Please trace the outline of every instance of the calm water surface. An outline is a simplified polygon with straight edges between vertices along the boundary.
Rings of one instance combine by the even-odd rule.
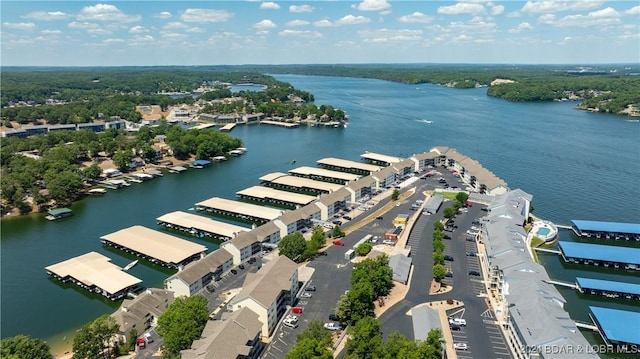
[[[41,214],[2,220],[1,228],[1,336],[6,337],[22,333],[54,342],[97,316],[114,311],[120,304],[51,279],[44,273],[47,266],[93,250],[106,255],[122,267],[134,259],[119,251],[103,247],[99,240],[100,236],[137,224],[156,229],[155,218],[173,210],[189,210],[196,202],[215,196],[234,199],[236,191],[259,184],[258,177],[267,173],[292,169],[291,160],[296,159],[296,166],[313,165],[321,158],[331,156],[357,160],[365,150],[403,157],[426,151],[437,145],[453,147],[477,160],[507,182],[511,188],[521,188],[534,195],[535,214],[560,224],[568,224],[571,219],[639,222],[640,176],[640,125],[622,117],[588,113],[574,110],[575,103],[555,103],[533,104],[511,103],[485,96],[486,89],[457,90],[431,85],[408,85],[365,79],[276,75],[278,79],[315,94],[317,104],[331,104],[346,111],[351,117],[348,129],[301,128],[287,129],[260,125],[237,127],[231,134],[242,139],[249,150],[247,154],[202,170],[191,170],[181,174],[167,174],[162,178],[109,193],[103,197],[87,199],[72,206],[75,216],[56,222],[47,222]],[[610,276],[638,282],[638,276],[624,272],[602,273],[591,269],[569,268],[555,256],[541,256],[552,278],[567,279],[580,275]],[[146,287],[162,287],[162,280],[173,273],[141,261],[129,272],[143,280]],[[586,304],[614,305],[608,302],[563,291],[575,319],[586,320]],[[214,250],[217,244],[188,237]],[[632,308],[635,303],[622,303],[621,307]]]

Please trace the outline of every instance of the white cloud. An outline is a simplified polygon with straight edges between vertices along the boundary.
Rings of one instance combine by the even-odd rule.
[[[321,33],[317,31],[310,31],[292,30],[289,29],[279,32],[279,36],[284,36],[301,37],[306,38],[318,38],[323,37]]]
[[[519,33],[525,30],[530,30],[534,27],[527,22],[521,22],[516,28],[510,29],[507,31],[510,33]]]
[[[184,29],[188,27],[187,25],[180,22],[168,22],[161,27],[165,30],[167,30]]]
[[[23,17],[29,19],[41,21],[45,21],[62,20],[69,18],[69,15],[63,12],[59,11],[53,11],[49,12],[41,11],[36,11],[28,14]]]
[[[263,10],[276,10],[280,9],[280,5],[274,2],[262,2],[259,8]]]
[[[150,35],[146,34],[148,35],[135,36],[133,40],[138,43],[143,42],[150,42],[155,41],[154,37]]]
[[[202,33],[206,32],[206,30],[202,28],[198,27],[191,27],[186,30],[186,32],[195,33]]]
[[[40,33],[43,35],[59,35],[63,32],[60,30],[42,30]]]
[[[308,13],[313,12],[315,8],[313,6],[307,5],[292,5],[290,6],[289,7],[289,11],[293,13]]]
[[[161,35],[164,40],[174,41],[172,40],[178,41],[182,41],[189,37],[188,36],[188,35],[180,33],[165,33]]]
[[[335,25],[329,20],[323,19],[325,20],[322,20],[316,21],[312,24],[316,27],[331,27]]]
[[[137,25],[130,28],[129,31],[131,33],[144,33],[149,31],[142,26]]]
[[[485,9],[482,4],[472,3],[456,3],[455,5],[447,6],[440,6],[437,10],[438,14],[450,15],[469,14],[481,14],[485,13]]]
[[[492,6],[490,10],[490,14],[493,16],[497,16],[503,14],[505,9],[503,5],[498,5],[496,6]]]
[[[230,19],[234,14],[229,12],[225,10],[203,9],[193,8],[189,8],[184,11],[180,16],[181,20],[186,22],[205,23],[209,23],[224,22]]]
[[[98,5],[84,7],[77,16],[77,20],[84,21],[98,21],[121,22],[131,22],[138,21],[142,18],[137,15],[126,15],[115,6],[107,4],[96,4]]]
[[[473,41],[473,37],[470,36],[465,34],[462,34],[452,39],[453,42],[468,42]]]
[[[264,19],[259,22],[254,24],[253,27],[253,28],[261,30],[269,29],[277,27],[277,26],[273,21],[268,19]]]
[[[371,21],[369,18],[362,16],[347,15],[335,22],[338,25],[349,25],[367,23]]]
[[[125,40],[120,38],[110,38],[102,41],[102,43],[108,44],[112,44],[123,43],[125,42]]]
[[[112,32],[106,29],[100,28],[92,28],[87,30],[88,33],[94,35],[108,35],[112,33]]]
[[[99,26],[98,25],[94,23],[84,22],[77,22],[75,21],[68,24],[68,27],[74,29],[91,29],[96,28]]]
[[[433,20],[434,17],[425,14],[420,12],[415,12],[411,14],[403,16],[399,18],[399,21],[405,23],[428,23]]]
[[[2,26],[9,29],[22,30],[33,30],[37,27],[34,23],[28,22],[29,23],[22,22],[18,23],[4,22]]]
[[[640,15],[640,6],[636,6],[632,8],[625,11],[625,14],[630,15]]]
[[[586,15],[569,15],[557,20],[552,17],[548,17],[540,16],[539,21],[547,24],[559,27],[582,27],[603,26],[621,23],[620,22],[620,13],[610,7],[604,9],[589,13]]]
[[[167,11],[162,11],[164,12],[161,12],[154,17],[158,18],[165,19],[173,17],[171,13]]]
[[[362,2],[357,5],[352,5],[351,7],[358,10],[365,11],[378,11],[387,10],[391,8],[391,5],[385,0],[363,0]]]
[[[290,27],[303,26],[311,25],[310,24],[310,22],[305,20],[293,20],[286,23],[286,25]]]
[[[422,30],[396,29],[390,29],[382,28],[384,29],[368,30],[363,30],[358,32],[359,35],[364,38],[366,42],[374,42],[381,43],[403,41],[417,41],[422,40]]]
[[[572,10],[578,10],[576,11],[592,9],[601,5],[603,1],[580,0],[582,1],[528,1],[520,11],[527,13],[548,13]]]

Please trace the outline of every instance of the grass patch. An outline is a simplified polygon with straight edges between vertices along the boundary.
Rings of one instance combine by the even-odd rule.
[[[534,236],[531,241],[530,246],[533,248],[538,247],[545,242],[544,241],[544,240],[536,236]]]
[[[449,200],[455,200],[458,192],[448,191],[439,191],[437,190],[433,193],[441,195],[446,199]]]

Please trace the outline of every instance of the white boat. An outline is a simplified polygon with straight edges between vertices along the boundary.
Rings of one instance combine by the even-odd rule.
[[[133,267],[138,263],[138,260],[134,260],[134,261],[130,263],[122,269],[125,271],[127,271]]]
[[[87,192],[91,195],[103,195],[107,193],[106,189],[102,188],[95,188],[90,190]]]
[[[248,149],[243,147],[240,147],[235,150],[238,150],[244,153],[248,151]]]
[[[212,158],[213,161],[217,161],[217,162],[221,161],[225,161],[228,159],[224,156],[216,156]]]
[[[136,177],[126,177],[126,180],[130,182],[139,183],[141,183],[144,182],[140,179]]]
[[[243,154],[244,152],[241,151],[237,149],[233,150],[232,150],[228,152],[231,155],[238,156]]]

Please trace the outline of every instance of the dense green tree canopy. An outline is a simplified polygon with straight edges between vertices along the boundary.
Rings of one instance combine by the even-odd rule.
[[[208,319],[207,300],[202,296],[192,296],[190,297],[178,297],[158,319],[157,333],[163,338],[163,355],[167,358],[179,357],[179,352],[191,347],[193,341],[200,337]]]
[[[4,359],[21,359],[25,358],[36,359],[51,359],[52,357],[49,346],[42,340],[23,335],[18,335],[16,336],[2,339],[0,343],[0,357]]]
[[[73,342],[73,359],[108,359],[112,357],[117,353],[116,348],[118,341],[116,336],[119,332],[119,326],[111,315],[105,314],[82,327],[75,336]]]
[[[303,254],[307,248],[306,241],[303,236],[300,232],[294,232],[293,234],[287,235],[280,240],[278,244],[279,254],[286,256],[292,260],[297,261]]]

